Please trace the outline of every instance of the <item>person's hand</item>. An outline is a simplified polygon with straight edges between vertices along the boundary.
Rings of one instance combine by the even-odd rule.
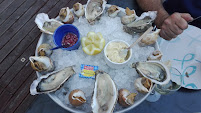
[[[187,29],[188,25],[187,21],[188,23],[188,21],[192,21],[193,19],[190,14],[186,13],[175,13],[171,15],[164,20],[161,26],[161,30],[159,34],[160,34],[161,37],[167,40],[171,40],[172,38],[176,38],[177,36],[178,35],[182,33],[183,31],[183,30]]]

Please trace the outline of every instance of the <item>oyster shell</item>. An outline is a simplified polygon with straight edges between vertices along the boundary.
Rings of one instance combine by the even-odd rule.
[[[49,19],[48,15],[44,13],[40,13],[36,16],[35,21],[35,22],[40,30],[45,33],[53,35],[54,31],[60,26],[64,24],[54,19]]]
[[[74,16],[72,12],[70,11],[69,7],[65,7],[67,8],[62,8],[59,13],[59,16],[60,20],[66,24],[72,24],[74,21]]]
[[[85,8],[85,16],[88,21],[90,24],[94,24],[96,19],[98,19],[100,17],[104,10],[106,6],[106,1],[104,0],[88,0],[88,1]]]
[[[135,64],[135,68],[138,73],[149,79],[154,83],[161,85],[166,84],[170,81],[170,72],[166,65],[165,65],[159,61],[149,61],[145,62],[138,62]]]
[[[41,73],[53,71],[54,70],[54,66],[52,60],[49,58],[45,56],[38,56],[40,57],[36,56],[30,56],[29,59],[31,63],[32,68],[36,71],[43,72]]]
[[[126,15],[124,16],[122,16],[121,20],[122,24],[126,25],[134,21],[136,18],[135,10],[130,10],[127,6],[125,11],[126,13]]]
[[[84,8],[82,4],[77,2],[77,3],[73,5],[73,9],[75,14],[78,18],[84,15]]]
[[[148,60],[159,60],[160,61],[163,55],[159,50],[156,50],[152,52],[147,59]]]
[[[156,17],[156,13],[158,12],[154,11],[148,11],[150,12],[146,12],[144,13],[134,21],[124,26],[123,27],[124,31],[130,34],[134,33],[135,32],[139,32],[137,33],[144,32],[148,29],[148,28],[152,26],[152,24]]]
[[[43,93],[47,93],[55,91],[60,88],[62,84],[66,81],[74,74],[75,74],[75,71],[74,71],[72,66],[70,66],[58,71],[55,71],[51,73],[40,77],[36,80],[34,80],[30,87],[30,91],[31,95],[41,94]]]
[[[119,91],[119,95],[118,100],[119,104],[125,107],[127,107],[134,104],[134,100],[136,95],[138,94],[134,93],[130,93],[127,89],[120,89]]]
[[[52,53],[52,49],[51,51],[52,47],[50,44],[43,43],[45,44],[42,44],[38,47],[37,52],[38,50],[38,55],[41,56],[50,56]]]
[[[117,16],[117,15],[120,11],[121,10],[117,7],[119,6],[113,5],[109,7],[107,11],[108,11],[108,16],[112,17],[113,18]]]
[[[95,113],[109,113],[113,112],[117,99],[118,95],[118,92],[115,84],[108,74],[102,71],[99,71],[99,70],[95,72],[96,74],[96,79],[94,91],[92,99],[92,105],[91,103],[92,111]]]
[[[157,40],[159,36],[160,29],[157,29],[157,30],[153,32],[148,34],[143,38],[141,40],[139,43],[140,46],[144,46],[151,45],[155,43],[156,43]]]
[[[151,82],[152,81],[144,77],[140,77],[142,78],[137,78],[134,83],[134,87],[137,88],[135,89],[141,93],[148,93],[151,89],[153,87],[153,83]]]
[[[70,104],[72,104],[74,106],[79,106],[86,102],[86,98],[83,91],[82,91],[78,89],[71,91],[71,93],[69,95],[69,100]]]

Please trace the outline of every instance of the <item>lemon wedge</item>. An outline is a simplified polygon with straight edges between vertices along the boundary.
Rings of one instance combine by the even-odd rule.
[[[89,55],[95,55],[101,52],[103,49],[105,45],[105,40],[100,32],[97,33],[93,32],[89,32],[87,35],[87,37],[83,37],[81,40],[82,48],[85,53]]]

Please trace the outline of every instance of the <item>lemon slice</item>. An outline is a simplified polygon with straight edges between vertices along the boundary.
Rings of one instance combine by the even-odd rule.
[[[101,52],[103,49],[105,45],[105,41],[101,33],[99,31],[97,34],[94,32],[89,32],[87,35],[87,37],[83,37],[81,40],[82,48],[85,53],[89,55],[95,55]]]

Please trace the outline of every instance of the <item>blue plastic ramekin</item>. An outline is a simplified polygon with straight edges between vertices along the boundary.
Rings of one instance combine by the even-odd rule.
[[[53,35],[53,39],[55,44],[57,47],[62,45],[62,40],[64,36],[68,33],[72,33],[76,35],[77,35],[78,39],[78,40],[73,46],[66,48],[61,48],[64,50],[69,50],[67,51],[74,50],[75,50],[79,48],[80,44],[80,35],[79,31],[77,27],[71,24],[65,24],[61,26],[56,29]]]

